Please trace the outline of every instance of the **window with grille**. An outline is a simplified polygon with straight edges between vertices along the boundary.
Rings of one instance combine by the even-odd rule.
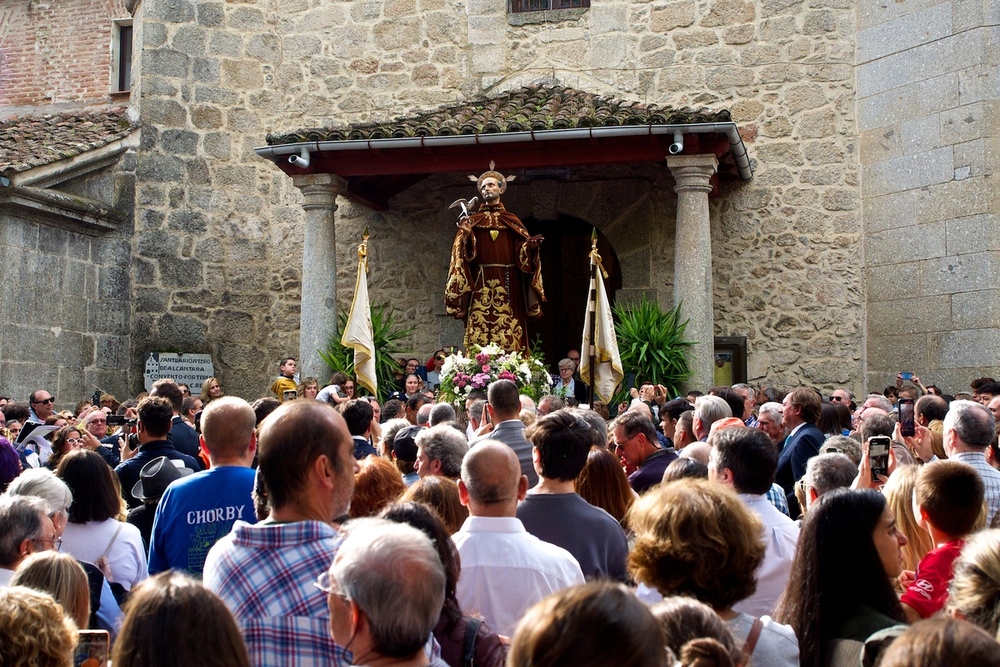
[[[586,8],[590,6],[590,0],[509,0],[509,13],[515,13],[576,8]]]

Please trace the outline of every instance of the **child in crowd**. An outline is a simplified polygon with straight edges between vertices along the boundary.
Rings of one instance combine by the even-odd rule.
[[[271,392],[274,393],[277,399],[283,402],[288,399],[292,399],[297,397],[297,383],[295,379],[297,368],[296,359],[288,357],[281,360],[279,367],[279,375],[271,387]]]
[[[977,472],[969,465],[955,461],[939,461],[923,467],[918,477],[914,494],[915,508],[920,525],[930,533],[935,548],[920,561],[915,574],[911,571],[904,571],[899,579],[905,590],[900,600],[908,621],[912,623],[923,618],[928,618],[943,608],[947,601],[948,587],[953,575],[953,564],[960,554],[965,539],[974,529],[984,510],[984,485]]]

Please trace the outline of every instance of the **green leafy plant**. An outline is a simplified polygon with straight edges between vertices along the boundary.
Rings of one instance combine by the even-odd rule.
[[[395,386],[394,372],[401,370],[395,358],[408,351],[400,345],[400,341],[410,336],[414,328],[401,328],[396,322],[393,309],[386,303],[371,305],[371,315],[377,380],[378,384],[377,399],[382,403]],[[341,334],[346,327],[349,312],[341,309],[338,313],[338,332],[330,335],[326,349],[319,353],[331,372],[342,371],[353,377],[356,375],[354,364],[354,350],[340,344]],[[365,393],[360,384],[355,391]]]
[[[683,339],[687,321],[680,321],[679,306],[664,312],[657,303],[644,296],[638,303],[624,304],[616,303],[612,308],[615,321],[615,328],[623,369],[626,375],[634,374],[637,380],[666,386],[669,396],[678,395],[681,385],[691,374],[686,355],[693,342]],[[622,382],[614,400],[614,405],[629,399],[628,388]]]

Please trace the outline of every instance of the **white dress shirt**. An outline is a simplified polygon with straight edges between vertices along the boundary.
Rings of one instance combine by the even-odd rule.
[[[538,539],[525,530],[519,519],[512,517],[472,517],[467,519],[453,538],[461,558],[462,572],[457,587],[457,596],[464,614],[483,617],[494,631],[511,637],[518,622],[528,608],[553,592],[585,582],[584,576],[576,559],[566,550]]]
[[[764,525],[765,556],[757,571],[757,585],[755,593],[749,597],[733,605],[733,610],[756,617],[772,614],[777,601],[786,587],[794,558],[799,534],[799,525],[783,514],[763,495],[740,494],[740,497],[750,510],[754,512]]]

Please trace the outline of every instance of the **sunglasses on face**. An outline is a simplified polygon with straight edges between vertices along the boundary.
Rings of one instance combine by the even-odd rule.
[[[54,397],[49,397],[51,398],[41,400],[39,401],[34,401],[33,404],[50,404],[54,403]]]

